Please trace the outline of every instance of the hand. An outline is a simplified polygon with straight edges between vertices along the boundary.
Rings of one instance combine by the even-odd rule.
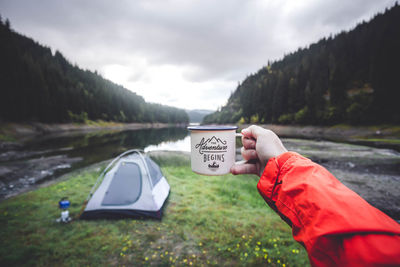
[[[242,164],[235,164],[230,170],[232,174],[255,174],[261,176],[267,163],[270,158],[279,156],[287,151],[279,138],[275,133],[271,131],[258,126],[253,125],[249,127],[242,130],[242,141],[243,145],[241,153],[246,163]]]

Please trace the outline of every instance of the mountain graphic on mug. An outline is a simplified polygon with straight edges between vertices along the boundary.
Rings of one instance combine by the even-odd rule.
[[[212,136],[212,137],[205,140],[204,136],[199,143],[195,145],[195,148],[198,149],[200,154],[211,152],[215,153],[216,152],[226,152],[227,150],[227,141],[221,140],[221,139],[214,136]]]

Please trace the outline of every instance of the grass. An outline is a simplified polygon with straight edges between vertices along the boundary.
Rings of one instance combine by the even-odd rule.
[[[154,158],[160,165],[171,186],[171,190],[162,221],[133,219],[84,221],[75,219],[69,224],[56,223],[55,219],[59,217],[58,200],[67,195],[71,203],[70,212],[73,217],[79,213],[82,204],[100,172],[91,170],[72,175],[70,179],[0,202],[0,266],[10,266],[34,265],[41,266],[121,266],[125,265],[164,266],[209,266],[256,266],[260,265],[283,266],[306,266],[308,262],[306,251],[293,240],[290,229],[264,202],[256,190],[257,176],[236,176],[228,175],[216,177],[201,176],[192,172],[187,158],[180,155],[163,156],[159,155]]]

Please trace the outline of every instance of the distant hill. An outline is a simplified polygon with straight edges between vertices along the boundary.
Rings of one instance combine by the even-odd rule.
[[[146,103],[142,97],[102,77],[96,72],[81,69],[68,62],[61,53],[57,51],[53,54],[50,48],[41,45],[32,40],[13,31],[8,20],[4,22],[0,18],[0,121],[20,122],[24,121],[57,122],[84,121],[88,119],[127,122],[151,122],[174,123],[187,123],[189,119],[184,110],[158,104]]]
[[[194,123],[201,123],[204,117],[209,114],[213,113],[215,111],[209,110],[205,110],[197,109],[195,110],[186,110],[187,113],[189,117],[189,122]]]
[[[307,48],[301,48],[297,51],[284,56],[282,60],[276,61],[264,67],[241,82],[230,97],[227,104],[216,112],[205,117],[204,123],[232,123],[241,122],[295,124],[335,124],[340,123],[363,124],[375,124],[379,123],[400,124],[400,8],[397,3],[391,9],[387,9],[383,14],[378,14],[369,23],[362,23],[349,32],[342,32],[333,37],[325,38]]]

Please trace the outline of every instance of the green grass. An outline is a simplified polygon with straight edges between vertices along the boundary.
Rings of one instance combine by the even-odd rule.
[[[80,212],[81,206],[97,177],[100,171],[86,171],[72,175],[70,179],[4,201],[0,203],[0,266],[36,265],[41,266],[114,266],[132,265],[177,266],[200,266],[204,265],[225,266],[256,266],[260,265],[283,266],[306,266],[308,262],[306,251],[292,239],[290,228],[263,201],[256,190],[257,176],[236,176],[228,175],[216,177],[202,176],[192,173],[188,159],[182,156],[177,155],[168,157],[158,156],[154,159],[159,162],[171,186],[171,190],[162,221],[125,219],[121,220],[104,220],[88,221],[74,220],[68,224],[55,223],[55,219],[59,217],[58,200],[67,195],[71,203],[70,213],[74,217]]]

